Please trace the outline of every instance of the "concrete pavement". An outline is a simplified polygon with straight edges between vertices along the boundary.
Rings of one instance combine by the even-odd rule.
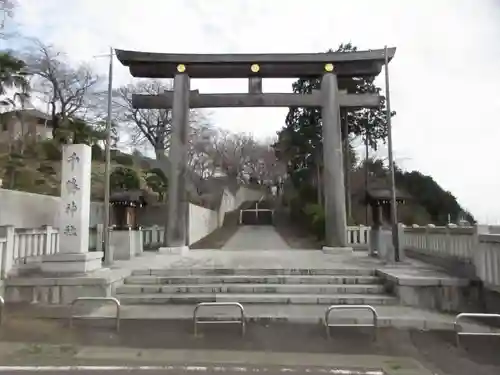
[[[160,375],[167,374],[184,375],[195,374],[212,375],[224,373],[228,375],[246,373],[256,373],[268,375],[278,375],[286,373],[300,375],[304,374],[313,375],[322,375],[326,374],[337,375],[384,375],[383,371],[379,370],[366,370],[338,368],[312,368],[308,367],[300,368],[285,367],[239,366],[201,366],[196,366],[94,366],[67,366],[27,367],[0,367],[0,373],[13,373],[23,375],[38,375],[41,373],[48,375],[73,374],[84,375]],[[420,374],[427,375],[425,372]]]
[[[347,375],[431,375],[430,370],[417,360],[407,357],[376,355],[347,355],[311,353],[292,353],[252,351],[218,350],[186,350],[144,349],[101,347],[75,347],[73,352],[61,346],[44,344],[34,347],[29,344],[14,344],[8,347],[11,353],[10,359],[5,360],[5,344],[1,343],[0,347],[2,366],[0,366],[0,373],[19,373],[25,375],[44,373],[49,374],[73,373],[78,374],[154,374],[173,374],[188,375],[193,373],[204,374],[225,374],[258,373],[268,375],[275,375],[288,373],[300,375],[340,374]]]
[[[194,337],[192,322],[184,321],[146,320],[139,321],[125,320],[119,333],[114,332],[112,323],[85,322],[79,321],[72,330],[58,321],[46,321],[43,327],[28,320],[20,321],[14,326],[10,319],[5,321],[0,334],[0,365],[93,365],[146,366],[182,365],[205,366],[212,364],[268,366],[322,366],[349,369],[353,368],[384,369],[385,374],[421,375],[423,373],[412,371],[423,366],[437,374],[458,375],[496,375],[500,374],[499,339],[491,337],[464,337],[460,349],[456,345],[453,332],[435,331],[429,332],[384,328],[378,330],[377,339],[373,340],[373,329],[332,328],[330,340],[325,338],[324,329],[321,325],[275,323],[267,325],[265,321],[250,324],[243,338],[237,325],[217,326],[211,325],[200,327],[198,335]]]
[[[146,375],[172,374],[187,375],[197,373],[202,375],[259,373],[265,375],[281,375],[286,373],[301,375],[323,375],[327,374],[358,375],[497,375],[500,369],[497,357],[497,364],[491,363],[491,358],[496,357],[496,348],[489,350],[489,357],[471,358],[468,347],[459,352],[442,343],[437,348],[435,339],[430,340],[416,337],[414,342],[426,346],[416,351],[409,347],[407,342],[399,343],[401,352],[397,355],[369,354],[341,354],[333,352],[323,353],[220,350],[147,349],[141,348],[91,346],[69,348],[62,345],[7,343],[0,343],[0,373],[28,375],[44,373],[49,375],[62,374],[79,374],[118,375],[127,374]],[[484,352],[484,347],[477,350]]]
[[[285,241],[277,232],[273,226],[269,225],[249,225],[245,226],[240,226],[236,233],[232,236],[222,248],[225,250],[250,250],[254,249],[263,250],[287,250],[291,248],[289,246]]]

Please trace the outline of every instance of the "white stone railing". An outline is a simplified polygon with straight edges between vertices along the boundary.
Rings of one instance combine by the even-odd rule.
[[[474,257],[474,262],[476,269],[477,276],[481,279],[487,288],[500,292],[500,234],[478,234],[478,247],[477,252]]]
[[[94,251],[92,250],[102,251],[101,247],[102,247],[99,242],[103,243],[102,242],[102,233],[99,233],[97,228],[89,228],[89,250]]]
[[[433,225],[421,226],[414,225],[410,227],[404,227],[404,233],[400,240],[403,248],[413,252],[461,262],[470,266],[477,277],[481,279],[487,288],[500,292],[500,234],[488,233],[488,227],[479,226],[473,227],[464,227],[453,225],[438,227]],[[348,240],[352,247],[356,243],[368,242],[370,228],[361,226],[357,227],[349,226],[347,232]],[[360,238],[366,240],[358,240]]]
[[[3,279],[5,278],[7,274],[8,260],[6,256],[7,254],[7,238],[5,237],[0,237],[0,278]]]
[[[157,249],[162,246],[164,239],[164,227],[157,226],[153,226],[149,227],[142,228],[142,233],[143,247],[146,251],[146,249]]]
[[[369,237],[370,227],[361,225],[359,226],[347,226],[347,238],[348,246],[355,248],[364,248],[368,249],[369,245]]]
[[[448,256],[457,258],[467,261],[472,261],[476,242],[475,233],[475,227],[460,227],[452,225],[441,227],[437,227],[433,225],[429,225],[422,227],[416,225],[404,228],[404,235],[401,241],[405,249],[430,253],[434,255],[444,257]]]
[[[42,256],[54,254],[59,252],[59,230],[50,226],[46,226],[41,228],[16,228],[13,226],[2,226],[0,233],[0,278],[4,278],[12,269],[20,269],[35,268],[39,266]],[[99,234],[96,228],[89,228],[89,250],[96,250],[99,246]]]
[[[1,263],[0,274],[4,279],[13,268],[22,269],[38,267],[41,261],[42,256],[54,254],[59,251],[59,236],[58,231],[50,226],[33,229],[17,229],[12,226],[2,226],[0,236]]]
[[[39,262],[41,256],[54,254],[59,251],[59,238],[58,231],[49,226],[37,229],[14,229],[12,249],[12,260],[14,266],[19,265]]]

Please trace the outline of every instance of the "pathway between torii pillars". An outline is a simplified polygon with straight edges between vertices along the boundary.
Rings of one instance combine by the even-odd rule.
[[[332,73],[325,73],[322,78],[321,91],[315,93],[322,109],[323,137],[324,182],[325,204],[326,246],[336,248],[347,247],[346,231],[347,227],[343,162],[343,156],[339,110],[339,95],[336,75]],[[186,164],[187,156],[190,101],[198,101],[197,107],[203,107],[203,97],[209,101],[217,96],[212,94],[200,95],[195,92],[190,100],[190,78],[185,72],[175,75],[173,95],[171,103],[164,103],[164,106],[172,108],[172,140],[169,152],[170,168],[169,173],[168,210],[166,238],[167,248],[188,246],[188,199],[186,185]],[[309,106],[317,102],[310,100],[313,94],[306,95],[294,95],[294,102],[300,97]],[[380,102],[379,97],[366,95],[366,102],[372,105]],[[264,99],[281,94],[261,94],[264,101],[253,106],[267,106]],[[242,98],[255,101],[255,95],[248,95],[242,94]],[[244,100],[234,105],[227,103],[231,106],[246,106]],[[352,107],[360,104],[359,99],[353,99]],[[223,107],[225,102],[211,104]],[[289,93],[282,96],[291,98]],[[146,102],[148,98],[143,98],[142,103]],[[139,95],[135,102],[140,101]],[[349,107],[349,100],[345,102]],[[146,104],[139,107],[150,106]],[[167,95],[163,99],[167,101]]]

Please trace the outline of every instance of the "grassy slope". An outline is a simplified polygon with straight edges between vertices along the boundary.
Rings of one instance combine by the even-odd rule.
[[[23,165],[16,167],[16,183],[14,190],[57,196],[60,194],[60,181],[61,161],[51,161],[32,158],[21,159]],[[105,164],[100,161],[92,161],[92,167],[91,188],[93,200],[102,200],[104,193],[104,176]],[[3,180],[3,188],[9,188],[9,178],[6,174],[6,168],[8,161],[7,155],[0,155],[0,165],[1,177]],[[135,170],[142,178],[143,172],[140,168],[134,167],[129,167]],[[120,164],[113,163],[112,168]],[[52,169],[53,173],[49,170]],[[145,185],[144,181],[141,182]]]

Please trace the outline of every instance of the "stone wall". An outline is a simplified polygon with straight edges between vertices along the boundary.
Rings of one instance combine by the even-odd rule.
[[[0,189],[0,226],[12,225],[18,228],[37,228],[46,225],[59,228],[59,206],[60,198],[51,196],[4,189]],[[189,240],[193,243],[204,237],[223,224],[225,214],[236,209],[245,201],[259,200],[264,194],[262,190],[244,187],[240,187],[235,194],[226,189],[224,190],[220,208],[216,211],[192,204],[189,208],[190,219]],[[138,212],[138,224],[147,227],[155,225],[163,226],[166,212],[166,204],[146,206]],[[99,202],[92,202],[90,209],[90,227],[104,223],[104,205]]]
[[[500,234],[500,225],[489,225],[488,228],[488,232],[491,234]]]
[[[17,228],[36,228],[45,225],[50,225],[54,227],[59,227],[59,206],[60,198],[58,197],[4,189],[0,189],[0,226],[7,225],[13,225]],[[90,226],[92,227],[103,222],[104,208],[102,203],[92,202],[90,209]]]
[[[263,197],[265,195],[264,190],[258,188],[254,188],[240,187],[236,193],[234,198],[235,200],[234,205],[235,207],[239,207],[243,202],[248,201],[256,201]]]
[[[209,234],[215,230],[220,226],[218,219],[218,212],[202,207],[189,203],[189,231],[188,235],[190,245],[198,241]]]

